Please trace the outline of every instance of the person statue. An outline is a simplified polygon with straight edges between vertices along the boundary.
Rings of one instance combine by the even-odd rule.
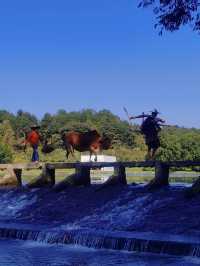
[[[148,148],[147,159],[154,159],[156,154],[156,152],[160,146],[159,132],[161,131],[161,127],[165,122],[166,121],[158,117],[159,112],[155,109],[150,113],[152,114],[147,114],[143,113],[142,115],[137,116],[133,116],[129,117],[129,119],[133,119],[142,118],[143,120],[142,125],[141,123],[140,130],[143,135],[144,135],[145,141],[146,144]]]

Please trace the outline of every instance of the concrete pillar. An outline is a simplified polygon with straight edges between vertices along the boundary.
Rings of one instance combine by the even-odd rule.
[[[22,186],[22,169],[14,169],[14,172],[18,182],[18,186]]]
[[[105,188],[109,186],[116,185],[126,185],[127,183],[126,176],[126,172],[125,167],[121,164],[119,163],[118,165],[114,167],[114,174],[108,178],[106,182],[101,185],[97,190],[97,191]]]
[[[114,172],[113,179],[115,179],[116,183],[122,184],[126,185],[127,184],[126,175],[126,170],[124,166],[120,164],[119,165],[114,167]]]
[[[43,168],[41,175],[37,177],[30,181],[31,182],[27,184],[28,189],[29,188],[36,188],[48,186],[49,187],[53,186],[55,183],[55,170],[54,168],[50,169],[45,166],[47,165],[44,165]]]
[[[164,187],[169,185],[169,165],[166,164],[162,162],[156,162],[155,169],[155,178],[148,183],[147,188],[152,189],[154,189]]]
[[[200,176],[193,184],[191,187],[186,189],[185,194],[186,197],[189,198],[193,197],[199,194],[200,192]]]
[[[47,182],[53,186],[54,184],[55,186],[55,168],[49,169],[50,168],[46,168],[45,171],[46,178]]]
[[[77,185],[82,185],[87,186],[91,184],[90,173],[90,167],[84,166],[80,166],[82,165],[78,166],[77,166],[75,170],[74,184]]]
[[[61,191],[65,189],[70,186],[79,186],[84,185],[82,186],[87,186],[91,184],[90,173],[90,167],[78,165],[75,169],[75,173],[71,175],[66,177],[65,179],[54,186],[53,190],[57,192]]]

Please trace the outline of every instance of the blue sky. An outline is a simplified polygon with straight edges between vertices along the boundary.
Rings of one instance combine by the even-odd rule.
[[[123,118],[126,118],[122,108],[125,105],[131,114],[136,114],[158,108],[168,123],[191,127],[200,127],[199,115],[200,83],[199,67],[200,57],[200,36],[187,27],[175,33],[165,33],[161,38],[154,28],[155,20],[151,10],[137,9],[137,1],[133,0],[46,0],[17,0],[0,1],[0,90],[1,94],[0,109],[6,109],[12,112],[22,109],[33,113],[40,117],[46,112],[54,113],[59,109],[65,109],[69,111],[91,108],[98,110],[106,108]]]

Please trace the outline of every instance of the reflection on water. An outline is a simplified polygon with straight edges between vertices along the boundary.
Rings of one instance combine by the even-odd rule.
[[[13,265],[20,266],[64,266],[109,266],[113,265],[136,266],[189,266],[200,265],[200,260],[195,258],[182,258],[166,256],[146,254],[141,254],[124,252],[101,250],[97,250],[85,248],[78,246],[50,245],[45,244],[36,242],[24,241],[20,241],[0,240],[0,266],[9,266]]]

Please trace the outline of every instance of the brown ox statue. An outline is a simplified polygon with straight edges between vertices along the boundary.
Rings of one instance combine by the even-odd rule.
[[[81,133],[73,131],[67,133],[63,133],[62,136],[63,143],[66,150],[67,159],[70,153],[74,156],[74,150],[76,150],[80,152],[89,151],[90,153],[90,161],[91,159],[91,155],[94,154],[95,156],[95,161],[97,161],[97,153],[103,150],[108,150],[111,146],[111,139],[105,136],[101,136],[96,130],[90,130],[90,131],[83,133]]]

